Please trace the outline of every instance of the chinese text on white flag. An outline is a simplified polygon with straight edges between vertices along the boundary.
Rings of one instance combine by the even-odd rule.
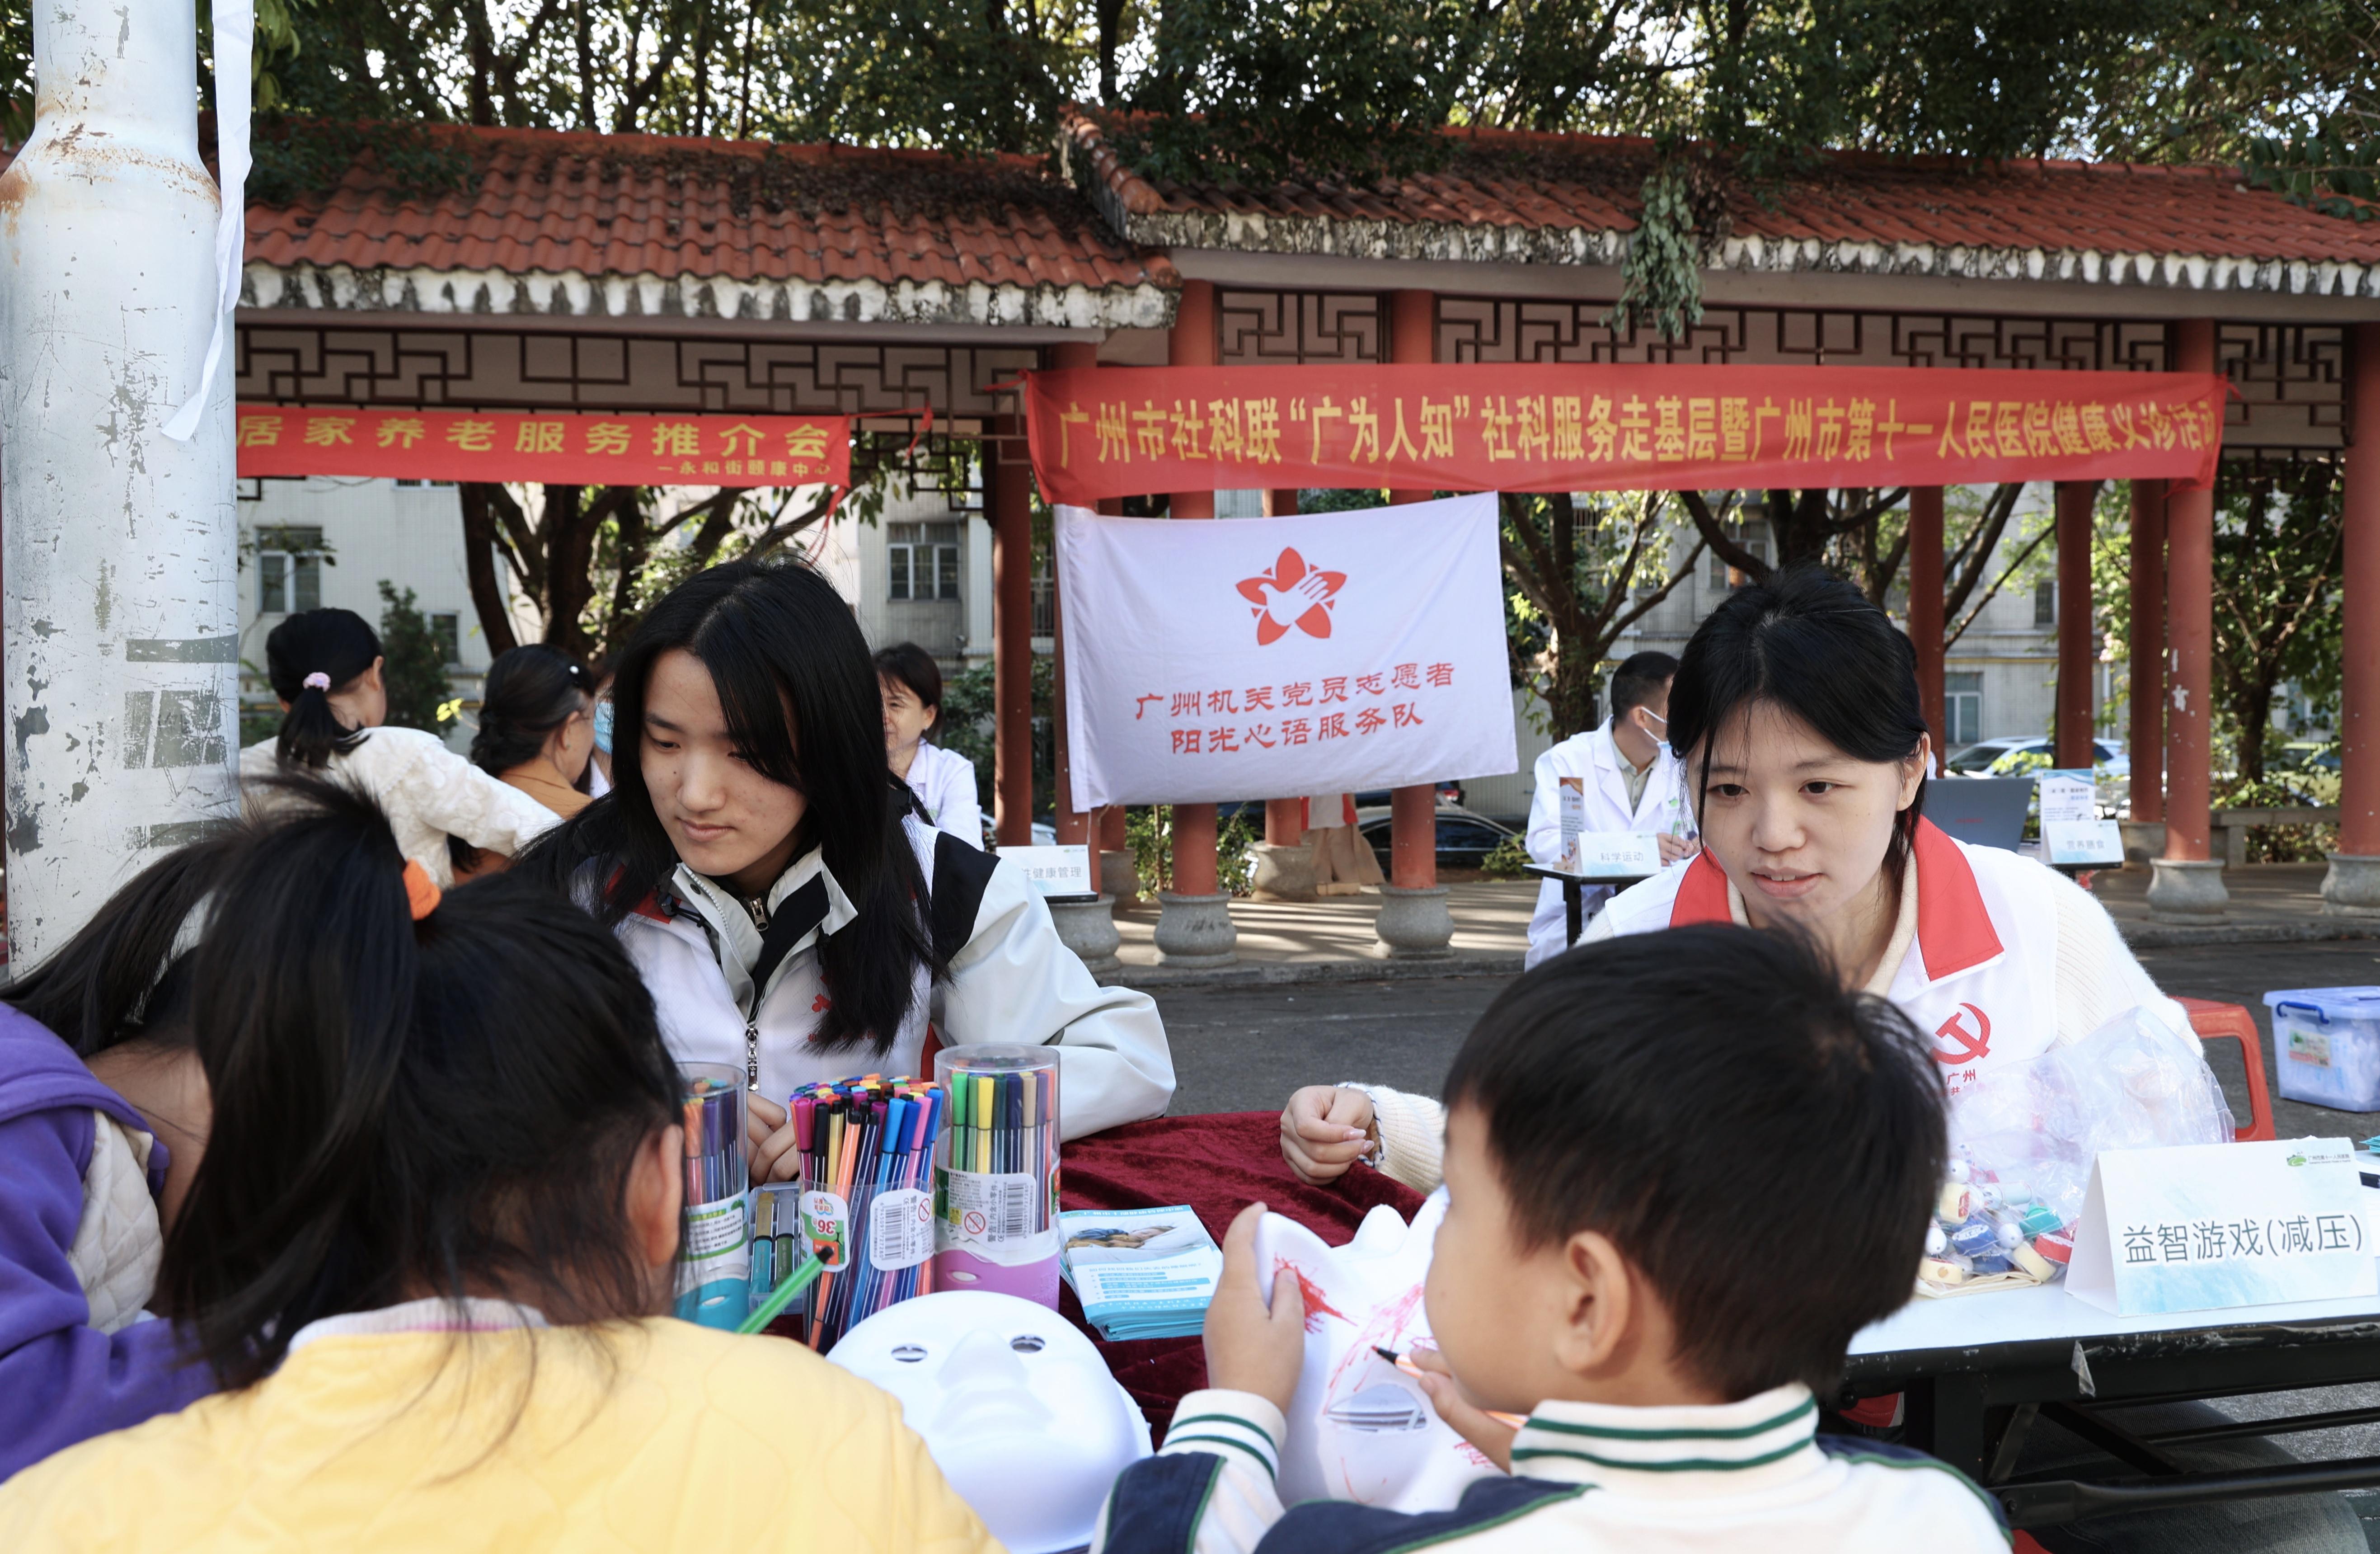
[[[1196,802],[1375,789],[1510,772],[1517,765],[1507,664],[1495,496],[1485,494],[1384,508],[1260,520],[1192,521],[1110,518],[1071,506],[1056,509],[1073,793],[1078,810],[1118,802]]]

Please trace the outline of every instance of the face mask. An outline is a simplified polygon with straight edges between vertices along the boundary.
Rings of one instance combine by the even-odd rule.
[[[886,1389],[901,1402],[905,1423],[920,1436],[945,1477],[1004,1546],[1019,1554],[1048,1554],[1086,1545],[1116,1474],[1151,1451],[1147,1421],[1087,1339],[1052,1310],[1007,1295],[953,1290],[898,1303],[859,1323],[832,1348],[830,1361]]]
[[[596,749],[607,754],[612,753],[613,738],[613,704],[608,698],[598,704],[593,714],[593,739]]]

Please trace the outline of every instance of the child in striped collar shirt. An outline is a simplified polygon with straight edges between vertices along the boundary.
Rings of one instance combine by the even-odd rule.
[[[1907,1301],[1946,1151],[1942,1083],[1921,1034],[1889,1003],[1842,988],[1805,945],[1731,925],[1702,925],[1593,944],[1528,973],[1489,1008],[1456,1058],[1446,1085],[1445,1209],[1425,1292],[1438,1350],[1414,1355],[1437,1412],[1507,1474],[1473,1483],[1453,1509],[1414,1515],[1326,1500],[1282,1509],[1273,1480],[1306,1340],[1298,1282],[1279,1279],[1269,1311],[1258,1298],[1253,1251],[1259,1205],[1233,1222],[1205,1335],[1210,1389],[1184,1398],[1164,1450],[1119,1477],[1094,1547],[1108,1554],[1380,1554],[1428,1545],[1487,1554],[1532,1549],[1858,1554],[1925,1547],[1931,1554],[2004,1553],[2010,1542],[1996,1504],[1959,1473],[1913,1450],[1817,1435],[1817,1397],[1830,1395],[1854,1333]]]

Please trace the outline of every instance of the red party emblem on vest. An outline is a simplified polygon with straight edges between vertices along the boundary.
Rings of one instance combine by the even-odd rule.
[[[1934,1054],[1937,1061],[1948,1067],[1954,1067],[1987,1057],[1992,1022],[1979,1007],[1970,1003],[1961,1003],[1959,1009],[1943,1022],[1935,1034],[1938,1045]],[[1964,1016],[1973,1015],[1972,1027]]]

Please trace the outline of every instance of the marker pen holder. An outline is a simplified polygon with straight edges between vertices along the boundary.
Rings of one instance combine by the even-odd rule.
[[[708,1328],[734,1330],[749,1314],[750,1241],[745,1097],[742,1071],[730,1065],[693,1063],[679,1065],[684,1129],[685,1211],[674,1315]]]
[[[807,1294],[810,1347],[824,1352],[849,1328],[887,1306],[929,1289],[934,1241],[931,1163],[935,1139],[945,1110],[945,1097],[908,1078],[870,1075],[806,1088],[791,1098],[790,1110],[804,1167],[795,1234],[775,1276],[780,1278],[815,1254],[824,1270]]]
[[[1058,1226],[1060,1085],[1057,1052],[1047,1046],[986,1045],[945,1048],[936,1055],[936,1080],[949,1094],[950,1115],[936,1160],[934,1288],[941,1290],[973,1290],[1014,1295],[1056,1308],[1062,1235]]]
[[[752,1244],[748,1283],[750,1306],[758,1311],[781,1282],[800,1267],[809,1250],[799,1219],[799,1205],[806,1182],[799,1180],[755,1185],[753,1192]],[[806,1333],[808,1292],[805,1291],[766,1330],[797,1338]]]

